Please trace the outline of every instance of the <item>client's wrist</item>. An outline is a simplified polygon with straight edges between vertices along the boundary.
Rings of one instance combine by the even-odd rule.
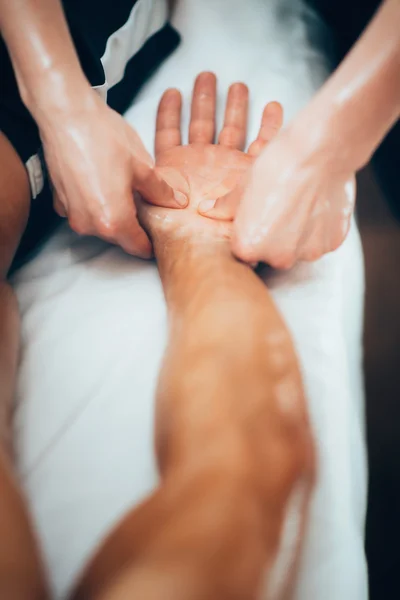
[[[211,299],[215,302],[221,288],[221,282],[230,264],[237,264],[236,260],[232,255],[230,248],[229,240],[207,239],[201,236],[185,237],[176,237],[172,236],[166,237],[153,237],[153,243],[155,254],[167,301],[170,308],[177,308],[181,314],[190,312],[194,306],[210,303]]]
[[[221,257],[225,258],[231,255],[230,244],[230,240],[226,238],[219,238],[205,234],[197,234],[183,235],[174,232],[171,236],[170,233],[153,235],[152,240],[158,262],[169,264],[178,262],[179,265],[189,261],[195,264],[214,258],[214,261]]]

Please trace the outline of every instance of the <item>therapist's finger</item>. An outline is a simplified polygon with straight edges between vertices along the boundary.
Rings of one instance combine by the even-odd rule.
[[[204,72],[197,77],[194,85],[191,108],[191,116],[189,128],[189,143],[200,143],[207,144],[213,142],[215,133],[216,88],[216,75],[210,72]]]
[[[201,201],[198,207],[198,212],[204,216],[212,219],[228,221],[232,221],[235,217],[244,189],[244,182],[240,182],[232,191],[214,201],[210,200],[205,200]]]
[[[181,119],[182,99],[179,90],[175,89],[169,89],[163,94],[158,107],[156,123],[155,146],[155,154],[156,158],[163,152],[181,144]]]
[[[232,148],[240,150],[244,149],[246,138],[248,110],[248,104],[249,94],[247,86],[243,83],[234,83],[229,89],[227,101],[223,128],[219,136],[219,144]]]
[[[272,140],[282,127],[283,119],[283,110],[282,105],[278,102],[274,101],[267,104],[264,109],[260,129],[257,138],[250,146],[247,153],[252,156],[258,156],[265,146]]]

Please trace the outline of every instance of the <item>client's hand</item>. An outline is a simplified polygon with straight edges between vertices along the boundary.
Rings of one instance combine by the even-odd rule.
[[[139,201],[141,220],[151,235],[168,310],[168,342],[157,386],[155,433],[155,450],[160,473],[160,485],[148,499],[130,510],[111,533],[88,567],[74,596],[74,600],[119,600],[130,598],[161,600],[241,600],[258,597],[264,587],[268,597],[287,598],[295,573],[314,476],[313,444],[299,368],[291,337],[264,283],[248,266],[235,259],[230,250],[230,224],[199,216],[197,206],[232,188],[246,172],[254,156],[279,127],[282,115],[279,104],[267,105],[260,133],[247,155],[239,151],[245,144],[248,89],[241,83],[231,87],[227,102],[225,123],[217,145],[212,145],[215,125],[216,79],[208,72],[198,77],[194,89],[188,146],[180,146],[180,93],[171,90],[164,95],[158,111],[156,142],[157,165],[170,185],[186,194],[191,204],[184,210],[160,209]],[[280,552],[285,520],[289,510],[292,518],[288,552],[284,542],[284,572]]]
[[[218,139],[218,144],[214,144],[216,97],[216,76],[211,73],[201,73],[194,84],[189,131],[189,145],[181,146],[181,111],[182,101],[180,91],[173,89],[167,90],[160,101],[157,117],[155,148],[157,170],[171,187],[182,192],[190,199],[187,209],[178,210],[156,207],[139,201],[139,217],[144,227],[152,234],[160,235],[164,231],[169,235],[190,236],[196,235],[226,239],[230,237],[232,223],[209,219],[199,214],[197,210],[200,202],[204,205],[227,193],[237,185],[248,170],[255,158],[278,131],[282,123],[282,106],[276,102],[268,103],[264,110],[258,137],[250,146],[247,154],[242,151],[246,141],[248,102],[248,88],[242,83],[236,83],[230,87],[226,104],[224,124]]]

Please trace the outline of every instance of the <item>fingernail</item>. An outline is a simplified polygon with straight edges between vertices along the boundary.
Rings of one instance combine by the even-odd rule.
[[[204,213],[206,213],[213,209],[215,205],[215,200],[204,200],[200,202],[199,207],[199,212]]]
[[[184,208],[185,207],[188,205],[188,199],[186,195],[181,192],[174,190],[174,195],[175,199],[180,206]]]

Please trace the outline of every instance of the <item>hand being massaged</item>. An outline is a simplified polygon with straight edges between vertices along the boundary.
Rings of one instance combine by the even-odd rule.
[[[199,75],[194,85],[189,130],[189,145],[181,145],[181,116],[182,100],[180,92],[174,89],[167,90],[162,97],[158,108],[155,143],[156,169],[161,176],[172,188],[181,192],[189,199],[188,207],[179,210],[150,205],[137,199],[140,222],[151,235],[152,230],[163,231],[169,236],[188,235],[201,239],[214,238],[231,238],[232,222],[209,219],[199,214],[198,207],[213,203],[215,199],[233,190],[245,175],[257,156],[279,130],[282,124],[282,106],[276,102],[269,103],[265,106],[257,139],[250,145],[247,153],[243,152],[246,142],[249,91],[243,83],[236,83],[231,86],[228,93],[223,127],[218,138],[218,143],[214,143],[216,128],[215,120],[216,104],[216,76],[207,72]]]
[[[167,91],[160,102],[156,131],[156,168],[173,188],[182,191],[189,199],[189,206],[182,210],[155,207],[137,198],[139,219],[152,241],[166,301],[168,320],[168,341],[158,379],[154,431],[155,452],[160,479],[154,492],[126,513],[97,550],[77,586],[72,600],[123,600],[133,598],[160,600],[253,600],[264,587],[276,600],[287,600],[294,582],[315,472],[314,446],[298,362],[289,331],[263,281],[245,264],[233,257],[230,246],[231,224],[205,218],[197,212],[198,205],[232,189],[249,168],[255,156],[279,128],[283,117],[280,105],[273,102],[265,107],[259,135],[246,155],[240,150],[245,145],[248,92],[244,84],[235,84],[229,89],[224,125],[217,144],[213,144],[215,125],[216,79],[210,72],[199,75],[194,86],[188,146],[181,146],[180,120],[181,96],[176,90]],[[281,539],[288,510],[295,525],[290,528],[290,552],[285,552],[285,568],[281,570]]]

